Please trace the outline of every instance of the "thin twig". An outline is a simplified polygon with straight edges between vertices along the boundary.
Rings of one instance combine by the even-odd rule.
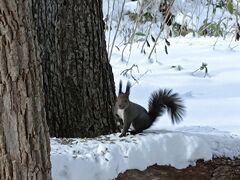
[[[116,0],[113,0],[112,10],[111,15],[111,19],[109,27],[108,40],[108,52],[109,54],[110,43],[111,37],[110,39],[111,35],[111,32],[113,20],[113,14],[115,6],[115,4]],[[110,62],[110,57],[109,60]]]
[[[120,25],[123,15],[124,8],[126,0],[124,0],[122,6],[120,15],[118,24],[117,25],[116,31],[113,39],[111,48],[109,56],[109,61],[111,59],[112,53],[116,39],[120,26]]]
[[[169,17],[170,11],[170,7],[164,19],[162,24],[161,25],[160,30],[156,38],[152,49],[148,57],[148,59],[151,59],[152,54],[154,50],[156,47],[158,40],[159,39],[164,27],[164,25],[166,22],[168,15]],[[173,0],[170,6],[171,7],[173,5],[174,1]]]

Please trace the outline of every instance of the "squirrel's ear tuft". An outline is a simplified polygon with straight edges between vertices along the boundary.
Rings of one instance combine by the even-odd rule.
[[[131,83],[128,81],[126,87],[126,92],[124,93],[130,94]]]
[[[119,94],[122,93],[122,80],[120,80],[119,85]]]

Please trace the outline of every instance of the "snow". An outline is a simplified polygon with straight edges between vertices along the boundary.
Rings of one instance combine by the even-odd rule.
[[[131,80],[134,85],[131,90],[130,99],[135,102],[147,108],[147,104],[148,98],[151,92],[160,88],[171,88],[180,94],[184,100],[187,112],[183,122],[177,125],[173,126],[167,114],[159,118],[157,122],[152,127],[141,134],[134,136],[130,135],[122,138],[118,137],[119,133],[100,137],[93,139],[51,139],[51,153],[52,171],[53,179],[60,180],[77,180],[81,179],[88,180],[102,180],[115,178],[120,173],[128,169],[136,169],[143,170],[156,163],[160,165],[171,165],[177,168],[183,168],[194,164],[197,159],[201,159],[208,160],[215,156],[224,156],[232,158],[240,155],[240,96],[239,92],[240,88],[240,61],[239,56],[240,48],[238,46],[233,49],[229,48],[230,39],[222,40],[220,38],[214,50],[213,45],[217,39],[208,37],[204,38],[178,38],[168,39],[171,43],[168,56],[166,55],[159,44],[158,51],[152,63],[149,62],[146,55],[140,53],[137,44],[134,44],[128,65],[121,61],[121,52],[114,49],[112,63],[117,90],[119,80],[124,79],[124,86],[128,79],[119,74],[124,70],[132,66],[132,64],[137,64],[140,72],[134,70],[133,75],[140,78],[139,83],[135,83]],[[195,74],[191,73],[201,66],[202,62],[207,63],[209,76],[204,77],[204,72],[200,71]],[[183,69],[180,71],[170,67],[180,65]],[[238,44],[236,42],[232,42],[231,48]],[[140,75],[151,69],[144,77]]]
[[[208,127],[189,127],[185,128],[182,128],[175,131],[164,130],[154,131],[149,131],[135,136],[131,135],[121,138],[117,137],[120,133],[103,136],[93,139],[70,139],[66,140],[54,139],[51,140],[52,149],[51,151],[52,171],[53,179],[62,180],[77,180],[81,179],[88,180],[100,180],[113,179],[121,172],[123,172],[128,169],[135,169],[144,170],[148,166],[156,163],[160,165],[171,165],[177,168],[184,168],[190,165],[195,165],[195,161],[198,159],[210,160],[213,155],[218,156],[223,156],[234,157],[239,155],[240,149],[240,141],[239,137],[235,137],[226,132],[224,132]]]
[[[183,99],[185,104],[187,113],[182,123],[173,126],[168,115],[165,114],[156,121],[152,127],[142,133],[135,136],[131,135],[121,138],[118,137],[120,133],[97,137],[98,138],[72,139],[63,139],[51,138],[51,151],[52,173],[53,180],[100,180],[113,179],[120,173],[130,169],[136,169],[143,170],[156,163],[160,165],[171,165],[177,168],[184,168],[190,165],[194,165],[197,159],[209,160],[216,156],[224,156],[232,158],[240,156],[240,52],[239,42],[235,42],[231,37],[222,38],[204,37],[194,38],[191,34],[186,37],[177,37],[168,39],[171,45],[168,48],[168,56],[164,50],[164,40],[160,41],[156,48],[156,53],[153,53],[150,62],[148,56],[154,43],[149,40],[150,46],[145,48],[146,55],[141,52],[142,42],[133,43],[131,53],[129,51],[130,45],[126,49],[122,60],[122,55],[123,45],[113,49],[112,57],[110,62],[113,68],[114,77],[117,90],[119,81],[121,78],[125,85],[129,79],[133,85],[130,96],[131,101],[139,104],[147,109],[148,99],[152,91],[162,88],[166,88],[173,89],[173,92],[178,92]],[[133,68],[132,75],[139,81],[134,81],[130,76],[126,77],[120,74],[125,70],[135,64],[139,67]],[[119,12],[121,11],[121,1],[117,1],[117,9],[114,13],[113,17],[117,21]],[[127,1],[127,10],[133,11],[136,6],[136,2]],[[195,71],[201,67],[202,63],[206,63],[208,70],[206,77],[204,71]],[[122,37],[120,34],[116,42],[121,42]],[[104,9],[106,15],[107,7],[105,2]],[[179,0],[178,4],[184,2]],[[128,21],[125,17],[124,23]]]

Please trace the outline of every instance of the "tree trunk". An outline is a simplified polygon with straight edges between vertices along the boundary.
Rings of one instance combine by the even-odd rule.
[[[0,0],[0,179],[3,180],[46,180],[51,179],[50,174],[50,150],[49,135],[45,116],[43,88],[41,67],[37,49],[38,47],[34,39],[35,34],[32,28],[31,6],[30,1],[16,1]]]
[[[107,58],[106,46],[104,30],[104,26],[101,1],[91,0],[60,0],[56,1],[48,0],[33,1],[34,7],[35,26],[38,32],[38,40],[41,46],[41,57],[43,64],[44,84],[46,104],[46,109],[47,119],[50,130],[50,135],[56,137],[91,137],[116,131],[116,125],[114,119],[113,110],[115,95],[115,90],[112,70]]]

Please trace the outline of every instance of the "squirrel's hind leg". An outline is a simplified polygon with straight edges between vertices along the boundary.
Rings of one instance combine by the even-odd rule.
[[[142,130],[133,130],[129,132],[131,133],[129,134],[134,135],[142,132]]]

